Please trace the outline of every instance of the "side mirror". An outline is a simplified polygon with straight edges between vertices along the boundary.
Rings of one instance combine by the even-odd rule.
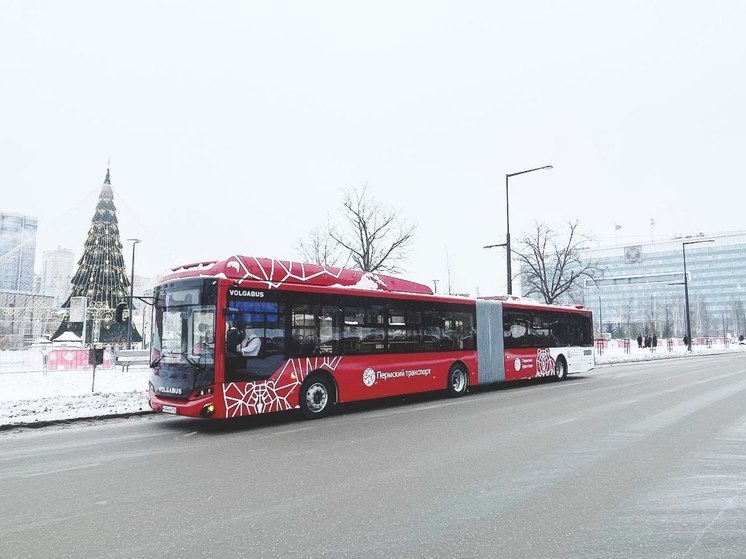
[[[124,302],[120,302],[116,307],[115,314],[115,320],[118,324],[123,322],[123,314],[126,309],[128,309],[128,303]]]

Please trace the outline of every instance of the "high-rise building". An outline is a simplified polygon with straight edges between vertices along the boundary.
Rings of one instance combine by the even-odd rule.
[[[7,290],[25,293],[33,293],[34,285],[34,266],[36,246],[36,237],[38,222],[37,218],[18,214],[6,213],[0,213],[0,290]]]
[[[742,231],[674,238],[662,241],[589,249],[587,254],[598,269],[596,281],[585,280],[581,291],[582,303],[593,311],[597,329],[620,336],[635,338],[639,334],[656,334],[660,337],[682,337],[686,332],[686,314],[684,272],[684,249],[686,253],[686,271],[692,336],[735,336],[746,333],[746,232]]]
[[[55,305],[60,306],[66,299],[69,295],[72,287],[71,284],[74,268],[74,254],[72,250],[59,247],[57,249],[51,250],[43,251],[42,256],[41,293],[42,295],[54,297]]]

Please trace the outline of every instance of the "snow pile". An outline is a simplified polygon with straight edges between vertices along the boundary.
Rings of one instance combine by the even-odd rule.
[[[365,272],[354,286],[355,288],[359,289],[372,290],[376,290],[380,287],[385,287],[384,283],[376,274],[369,272]]]

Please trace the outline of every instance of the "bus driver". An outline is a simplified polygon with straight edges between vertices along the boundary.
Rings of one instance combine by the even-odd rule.
[[[258,356],[262,342],[260,337],[251,329],[247,329],[244,339],[241,342],[238,347],[239,353],[244,356]]]

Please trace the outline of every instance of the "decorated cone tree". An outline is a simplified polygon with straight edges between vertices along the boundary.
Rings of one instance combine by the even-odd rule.
[[[125,269],[119,230],[108,168],[107,173],[84,246],[83,253],[78,263],[78,268],[71,281],[73,290],[61,308],[69,310],[71,297],[87,297],[87,322],[85,343],[99,342],[107,344],[121,344],[126,343],[129,317],[121,323],[114,322],[114,315],[117,304],[127,298],[130,284]],[[69,311],[51,339],[55,339],[68,330],[82,337],[83,323],[69,323]],[[132,342],[139,342],[143,338],[132,324]]]

